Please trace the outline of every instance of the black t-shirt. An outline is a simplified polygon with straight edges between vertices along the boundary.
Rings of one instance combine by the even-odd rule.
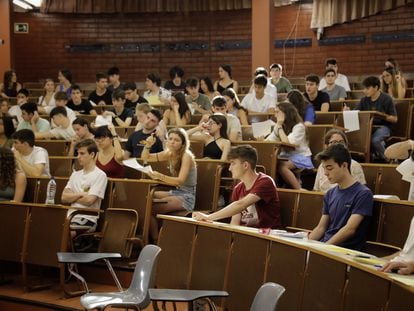
[[[76,111],[80,113],[81,114],[90,114],[90,111],[94,109],[90,102],[88,100],[84,99],[82,99],[80,104],[78,105],[74,104],[73,100],[70,100],[68,101],[66,106],[74,111]]]
[[[131,110],[135,110],[137,104],[148,103],[148,102],[144,97],[140,96],[139,95],[138,100],[134,101],[126,100],[125,105],[125,107],[131,109]]]
[[[141,130],[135,132],[129,136],[128,140],[125,146],[125,150],[126,150],[131,153],[131,157],[140,157],[144,146],[141,142],[146,140],[151,134],[155,132],[155,129],[152,133],[146,134]],[[156,136],[156,141],[154,145],[151,147],[150,151],[151,153],[155,153],[163,151],[163,146],[161,140],[157,137]]]
[[[134,118],[134,113],[129,109],[128,108],[124,108],[121,114],[119,115],[118,116],[115,110],[115,109],[110,108],[109,111],[113,112],[120,119],[125,122],[126,119],[130,117],[130,118]],[[117,121],[115,120],[114,120],[115,122]]]
[[[109,90],[105,90],[107,91],[102,95],[97,95],[96,91],[94,91],[89,95],[88,99],[98,105],[101,101],[105,102],[106,105],[112,105],[112,94]]]
[[[387,93],[381,92],[380,96],[374,101],[371,100],[371,98],[366,96],[362,98],[359,103],[355,108],[356,110],[367,111],[376,111],[384,113],[390,115],[397,116],[395,105],[392,98]],[[374,125],[384,125],[390,127],[392,126],[392,123],[388,122],[381,117],[375,116],[373,122]]]
[[[318,91],[318,93],[315,99],[311,101],[307,93],[305,91],[304,95],[308,102],[309,102],[314,106],[314,110],[317,111],[321,111],[321,107],[323,103],[327,103],[330,104],[330,99],[328,94],[324,92],[320,91]]]
[[[186,90],[186,83],[183,81],[180,82],[182,83],[178,86],[175,85],[172,80],[170,80],[165,82],[164,87],[165,89],[170,90],[173,92],[185,92]]]
[[[107,90],[111,92],[112,93],[116,90],[123,90],[123,83],[119,83],[121,84],[116,88],[115,89],[113,85],[109,85],[107,86]]]

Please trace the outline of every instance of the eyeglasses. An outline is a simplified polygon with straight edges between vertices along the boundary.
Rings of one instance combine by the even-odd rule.
[[[335,75],[326,75],[326,77],[335,77]]]
[[[17,95],[17,98],[26,98],[26,96],[22,95]]]

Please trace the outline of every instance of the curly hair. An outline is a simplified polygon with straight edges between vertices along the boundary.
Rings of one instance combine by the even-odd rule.
[[[0,189],[4,190],[8,187],[15,187],[16,164],[15,158],[13,153],[10,149],[2,147],[0,147]]]

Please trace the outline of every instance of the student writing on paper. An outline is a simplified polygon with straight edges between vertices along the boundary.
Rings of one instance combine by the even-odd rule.
[[[209,121],[201,123],[197,126],[187,131],[187,133],[192,140],[202,141],[204,142],[203,157],[212,159],[216,159],[226,161],[228,153],[231,147],[231,143],[227,135],[227,120],[225,116],[218,114],[213,115],[209,116]]]
[[[197,178],[197,169],[193,154],[189,149],[190,142],[186,132],[181,128],[176,128],[169,131],[165,150],[157,153],[150,153],[151,148],[156,142],[155,134],[150,136],[146,139],[146,144],[141,156],[144,162],[154,162],[163,161],[168,162],[171,175],[166,175],[156,171],[146,173],[153,179],[159,180],[176,187],[176,189],[168,191],[155,191],[152,210],[152,216],[150,228],[151,237],[156,241],[158,238],[158,223],[156,219],[156,214],[165,214],[177,211],[187,211],[191,212],[194,208]]]
[[[326,192],[331,189],[338,185],[335,183],[331,183],[326,175],[322,164],[320,164],[318,168],[313,190],[317,191]],[[324,139],[325,145],[325,149],[334,144],[342,144],[347,147],[348,145],[348,141],[347,137],[344,132],[338,129],[330,129],[325,135]],[[360,164],[356,161],[352,159],[351,162],[351,175],[358,181],[362,184],[366,184],[365,176],[362,168]]]
[[[371,142],[373,154],[373,161],[386,162],[387,160],[384,155],[385,149],[385,139],[391,135],[391,131],[392,125],[398,121],[395,105],[391,97],[387,94],[381,91],[381,86],[379,78],[374,76],[370,76],[363,80],[364,92],[365,96],[359,102],[355,109],[363,111],[377,111],[385,115],[383,116],[375,116],[373,122],[374,128],[372,134]]]
[[[301,187],[300,183],[293,172],[296,169],[313,169],[313,164],[311,158],[311,152],[308,139],[307,130],[296,108],[290,102],[283,102],[278,105],[275,110],[275,114],[277,121],[272,133],[266,138],[266,141],[279,141],[292,144],[296,146],[294,150],[290,151],[282,151],[279,157],[287,159],[278,161],[278,171],[279,173],[287,184],[294,189],[300,189]]]
[[[351,161],[351,157],[349,152],[345,146],[341,144],[333,144],[325,150],[317,155],[317,160],[321,162],[329,182],[338,184],[327,192],[324,197],[322,216],[318,224],[309,235],[309,239],[313,240],[317,240],[347,248],[358,250],[364,250],[367,236],[367,232],[373,209],[373,196],[371,190],[354,179],[350,172]]]

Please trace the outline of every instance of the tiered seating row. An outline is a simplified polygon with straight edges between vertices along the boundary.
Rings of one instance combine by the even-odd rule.
[[[370,267],[353,261],[349,255],[334,252],[328,248],[304,241],[276,237],[260,234],[255,230],[213,223],[213,224],[196,222],[192,220],[162,215],[163,223],[159,244],[163,250],[160,256],[156,280],[156,285],[161,288],[177,288],[226,290],[231,295],[223,301],[219,301],[224,309],[235,310],[245,310],[252,300],[257,289],[265,282],[271,281],[279,283],[287,289],[278,306],[282,310],[383,310],[408,310],[414,308],[414,289],[404,284],[396,277],[381,273]]]

